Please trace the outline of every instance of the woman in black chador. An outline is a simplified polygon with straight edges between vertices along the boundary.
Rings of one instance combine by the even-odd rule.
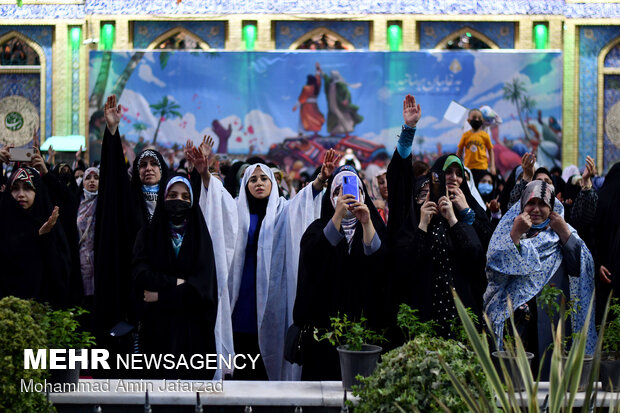
[[[382,312],[385,305],[387,285],[384,260],[385,254],[385,226],[361,180],[351,166],[344,166],[337,170],[329,181],[321,206],[321,216],[310,225],[304,234],[301,243],[298,284],[293,316],[296,325],[314,328],[330,328],[330,317],[338,314],[342,317],[346,314],[349,319],[358,320],[363,316],[368,319],[367,326],[379,332],[385,325]],[[303,359],[302,380],[340,380],[340,373],[337,349],[326,341],[316,342],[310,333],[303,338]],[[357,178],[359,201],[352,195],[342,195],[343,180],[347,177]]]
[[[55,225],[59,215],[59,209],[53,207],[38,171],[30,167],[18,167],[9,179],[4,192],[0,192],[0,260],[2,267],[0,274],[0,298],[10,296],[50,303],[55,309],[67,305],[69,281],[71,266],[68,243],[61,225]]]
[[[193,196],[190,182],[185,177],[175,176],[166,187],[163,203],[158,206],[150,226],[144,227],[138,234],[134,248],[133,275],[134,290],[145,303],[140,329],[142,353],[184,355],[188,361],[193,354],[215,354],[214,332],[218,301],[218,290],[212,241],[202,214]],[[151,376],[161,378],[207,379],[212,377],[214,371],[190,369],[160,370]]]

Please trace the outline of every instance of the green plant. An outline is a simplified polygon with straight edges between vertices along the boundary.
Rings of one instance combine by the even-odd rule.
[[[42,322],[43,327],[47,332],[47,348],[87,348],[95,345],[94,337],[88,332],[84,331],[80,331],[78,317],[88,313],[89,312],[79,307],[75,307],[67,310],[49,310]]]
[[[611,320],[606,323],[603,338],[603,350],[611,352],[620,352],[620,303],[618,298],[612,298],[610,308],[609,306],[610,318]]]
[[[47,311],[45,306],[36,302],[24,300],[13,297],[5,297],[0,302],[0,411],[17,413],[50,412],[51,407],[43,394],[35,392],[21,392],[21,380],[28,382],[41,383],[48,376],[48,371],[39,369],[24,369],[24,349],[28,348],[35,349],[45,348],[47,343],[47,332],[42,325]]]
[[[566,352],[570,344],[577,336],[579,332],[574,332],[569,336],[564,336],[563,332],[566,331],[565,327],[565,323],[570,317],[578,312],[581,308],[577,299],[566,301],[566,296],[562,290],[548,284],[544,286],[536,300],[538,304],[548,316],[551,323],[550,326],[552,332],[553,342],[555,342],[556,329],[554,323],[556,315],[559,315],[559,323],[562,323],[561,327],[562,333],[561,346],[562,351]],[[552,343],[550,349],[554,344]]]
[[[363,344],[379,343],[387,340],[384,336],[366,327],[367,319],[362,316],[359,321],[349,320],[346,313],[341,319],[339,312],[336,316],[330,317],[331,330],[328,330],[315,328],[313,334],[316,341],[328,340],[333,346],[347,345],[349,350],[356,351],[361,351]]]
[[[472,412],[496,412],[498,404],[504,412],[515,412],[525,410],[531,412],[540,412],[544,409],[539,405],[538,396],[539,382],[533,378],[521,339],[517,333],[509,301],[510,323],[514,338],[514,346],[505,347],[507,352],[515,358],[518,371],[526,387],[524,401],[527,405],[522,405],[521,398],[516,395],[505,365],[502,361],[500,370],[505,382],[500,379],[500,375],[493,363],[486,334],[479,333],[459,298],[455,297],[456,307],[468,337],[469,343],[476,354],[477,359],[496,398],[485,399],[470,391],[466,382],[458,378],[449,365],[442,363],[447,371],[454,386]],[[591,302],[583,329],[578,333],[564,363],[560,342],[562,322],[558,323],[554,346],[551,357],[550,382],[546,412],[555,413],[573,411],[585,353],[587,331],[593,307]],[[599,337],[594,364],[584,396],[582,411],[587,412],[591,406],[591,402],[596,399],[596,389],[593,384],[598,374],[598,363],[600,359],[601,338]],[[490,321],[486,318],[487,327],[493,341],[495,341]],[[606,317],[606,310],[603,322]]]
[[[420,321],[420,319],[417,314],[419,310],[410,308],[407,304],[403,303],[399,305],[399,310],[397,314],[397,325],[403,332],[407,341],[409,341],[413,338],[421,335],[436,336],[435,329],[438,325],[433,319],[425,322]]]
[[[452,373],[461,381],[467,384],[469,391],[477,397],[492,399],[483,373],[473,352],[457,341],[443,339],[424,334],[416,336],[413,340],[383,355],[381,361],[371,376],[364,378],[358,377],[361,386],[354,386],[354,394],[359,397],[359,402],[355,408],[356,412],[368,413],[383,412],[420,412],[441,411],[444,407],[453,412],[469,412],[468,406],[452,384],[448,373],[442,366],[442,362],[450,366]]]

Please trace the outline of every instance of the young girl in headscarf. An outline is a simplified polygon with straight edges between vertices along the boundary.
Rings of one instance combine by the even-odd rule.
[[[287,328],[292,322],[292,314],[297,282],[297,270],[299,262],[299,241],[305,229],[318,215],[320,198],[316,196],[321,192],[324,183],[333,170],[337,157],[333,150],[327,151],[321,172],[313,184],[306,187],[289,201],[279,196],[276,179],[268,166],[260,163],[249,166],[244,172],[239,197],[234,203],[219,181],[211,179],[208,169],[208,159],[211,154],[212,142],[188,152],[189,158],[202,177],[204,188],[201,192],[200,205],[210,231],[216,240],[215,249],[220,285],[220,301],[229,296],[230,307],[218,313],[218,349],[221,344],[225,352],[261,354],[255,371],[235,369],[234,378],[251,379],[288,380],[298,378],[299,372],[289,363],[284,361],[284,340]],[[238,224],[236,228],[228,230],[219,224],[217,218],[223,216],[235,218]],[[234,332],[234,350],[228,338],[232,336],[228,331]]]
[[[508,298],[515,309],[515,318],[529,319],[526,326],[522,327],[526,349],[541,358],[552,342],[551,321],[536,299],[545,285],[551,284],[563,291],[565,296],[576,304],[576,313],[570,315],[572,331],[577,332],[582,329],[594,290],[594,264],[590,252],[575,230],[566,223],[563,217],[564,210],[560,202],[556,202],[553,186],[542,180],[534,180],[527,185],[522,193],[520,201],[511,208],[501,220],[494,233],[487,254],[487,276],[489,284],[484,297],[486,313],[489,317],[501,348],[505,320],[509,317]],[[596,342],[593,315],[587,330],[586,354],[593,354]],[[543,379],[548,376],[549,356],[542,372]],[[558,320],[552,320],[555,327]]]
[[[5,191],[0,193],[0,257],[3,267],[0,279],[0,298],[10,296],[50,303],[55,308],[63,307],[68,301],[69,276],[71,270],[69,248],[62,226],[56,224],[59,214],[59,208],[52,206],[45,187],[37,170],[30,167],[20,167],[15,170],[7,183]]]
[[[384,274],[386,249],[385,242],[386,229],[364,185],[353,168],[345,165],[337,170],[330,180],[325,194],[322,199],[321,216],[308,227],[301,241],[299,276],[294,311],[295,325],[309,327],[311,332],[315,328],[331,329],[330,317],[347,315],[348,319],[358,321],[363,316],[369,320],[368,326],[376,330],[387,326],[382,316],[383,310],[387,304],[386,293],[388,284]],[[336,348],[327,342],[315,342],[311,333],[304,337],[302,380],[341,380]],[[353,195],[343,195],[343,180],[347,177],[353,177],[358,183],[358,199]]]
[[[138,234],[134,250],[133,271],[134,290],[145,303],[140,328],[142,351],[151,354],[183,354],[188,358],[195,354],[215,354],[214,330],[218,305],[217,280],[212,241],[204,219],[194,199],[191,183],[185,177],[177,176],[170,180],[166,186],[163,203],[158,206],[151,225],[142,229]],[[180,369],[176,370],[163,370],[153,373],[153,377],[164,378],[205,379],[214,376],[211,370]]]

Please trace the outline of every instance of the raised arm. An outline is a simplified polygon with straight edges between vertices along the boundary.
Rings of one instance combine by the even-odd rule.
[[[322,190],[325,184],[333,172],[335,168],[340,157],[334,149],[330,149],[325,153],[321,171],[317,177],[312,183],[314,191],[318,193]]]

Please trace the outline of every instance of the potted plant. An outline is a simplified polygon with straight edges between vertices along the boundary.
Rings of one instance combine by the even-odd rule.
[[[76,349],[76,354],[80,355],[82,349],[90,347],[95,344],[94,337],[88,332],[81,330],[78,318],[89,312],[79,307],[75,307],[67,310],[54,310],[48,309],[47,313],[42,322],[43,327],[47,332],[47,348],[52,349]],[[80,366],[77,362],[75,368],[71,369],[51,370],[50,383],[77,383],[79,379]]]
[[[367,319],[362,316],[359,321],[349,320],[347,313],[342,317],[338,314],[330,318],[331,330],[327,331],[322,331],[316,328],[313,334],[316,341],[328,340],[332,345],[336,346],[339,354],[342,380],[343,386],[346,390],[351,390],[354,384],[359,384],[357,376],[365,377],[371,374],[374,370],[379,359],[382,348],[371,343],[379,343],[386,340],[383,335],[367,328],[366,325]]]
[[[432,321],[423,322],[418,318],[417,310],[413,310],[405,304],[401,304],[396,323],[403,330],[407,343],[384,354],[375,371],[368,377],[360,379],[362,386],[354,386],[353,392],[359,399],[354,411],[363,413],[388,412],[416,412],[439,411],[468,412],[469,408],[452,384],[449,374],[442,364],[450,365],[452,373],[468,387],[470,391],[478,397],[492,399],[482,370],[477,362],[475,354],[459,341],[465,333],[461,326],[454,329],[457,340],[452,340],[436,337],[436,323]]]
[[[601,355],[600,378],[607,390],[620,391],[620,303],[618,298],[612,298],[607,321],[604,326],[603,343],[603,351]]]
[[[0,300],[0,411],[17,413],[50,412],[53,408],[47,400],[44,394],[31,391],[22,393],[20,383],[22,379],[26,382],[41,383],[48,377],[48,371],[43,369],[24,369],[24,348],[45,348],[47,343],[47,333],[41,324],[46,316],[46,307],[39,303],[10,296]]]

